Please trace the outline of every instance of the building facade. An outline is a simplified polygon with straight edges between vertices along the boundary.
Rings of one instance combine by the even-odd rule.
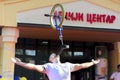
[[[60,44],[58,31],[50,27],[50,22],[49,17],[45,17],[44,14],[49,14],[51,10],[52,7],[57,3],[59,3],[63,5],[65,11],[65,15],[69,17],[68,19],[66,18],[63,24],[63,35],[64,43],[70,45],[70,49],[64,51],[62,55],[62,62],[69,61],[69,62],[78,63],[89,61],[93,58],[95,59],[100,58],[102,62],[100,64],[84,70],[73,73],[72,77],[79,78],[80,80],[87,79],[93,80],[94,79],[99,80],[97,79],[103,78],[107,80],[112,72],[116,70],[116,65],[120,63],[120,25],[120,1],[118,0],[99,1],[93,0],[84,0],[86,1],[80,0],[61,0],[58,2],[57,0],[47,1],[49,0],[44,1],[36,0],[1,0],[0,5],[0,10],[1,14],[0,15],[1,36],[0,46],[1,44],[0,50],[1,54],[0,55],[0,74],[3,76],[9,75],[9,80],[13,80],[13,74],[15,74],[15,76],[24,76],[28,78],[28,80],[32,80],[33,79],[38,80],[38,79],[42,80],[46,78],[44,74],[40,74],[36,72],[32,71],[29,71],[22,68],[11,63],[10,58],[15,56],[21,58],[23,61],[38,64],[42,64],[46,62],[48,57],[51,52],[55,52],[57,48],[58,48]],[[56,14],[60,14],[59,10]],[[30,74],[27,73],[29,72]]]

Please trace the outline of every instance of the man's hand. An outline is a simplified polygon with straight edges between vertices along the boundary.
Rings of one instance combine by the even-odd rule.
[[[97,60],[92,59],[93,64],[97,64],[101,61],[99,59]]]
[[[11,58],[11,61],[14,63],[18,63],[22,61],[18,58]]]

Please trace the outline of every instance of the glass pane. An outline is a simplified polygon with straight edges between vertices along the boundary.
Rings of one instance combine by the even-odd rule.
[[[45,40],[39,40],[38,43],[39,46],[47,46],[49,42]]]
[[[57,47],[61,45],[60,41],[51,41],[51,47]]]
[[[38,51],[37,51],[39,56],[46,57],[44,56],[48,56],[48,47],[46,46],[38,46]]]
[[[84,44],[80,42],[75,42],[74,45],[76,47],[83,47]]]
[[[68,51],[64,51],[64,53],[63,51],[61,55],[65,57],[69,57],[72,56],[72,52],[70,51],[66,52]]]
[[[74,52],[74,56],[83,56],[83,52]]]
[[[26,39],[26,41],[25,41],[28,46],[28,44],[35,45],[36,44],[36,40],[34,39]]]
[[[31,56],[35,56],[36,54],[35,50],[33,50],[27,49],[26,51],[25,49],[25,54]]]
[[[25,62],[30,63],[31,63],[35,64],[35,60],[32,58],[25,58]]]
[[[16,55],[23,55],[23,49],[16,49]]]
[[[21,44],[21,46],[24,42],[24,38],[18,38],[18,43],[16,44]]]

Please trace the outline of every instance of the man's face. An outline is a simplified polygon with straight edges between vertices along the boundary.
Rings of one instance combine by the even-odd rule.
[[[49,61],[52,62],[54,61],[56,54],[52,53],[49,58]]]
[[[59,56],[56,56],[56,54],[52,53],[49,58],[49,61],[53,63],[58,63],[59,61]]]

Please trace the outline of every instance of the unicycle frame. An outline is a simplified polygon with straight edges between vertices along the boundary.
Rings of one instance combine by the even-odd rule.
[[[63,37],[62,33],[63,27],[59,27],[57,23],[57,22],[56,18],[57,20],[56,15],[54,18],[56,27],[56,31],[57,29],[59,33],[59,38],[61,41],[61,45],[65,44],[63,42]]]

